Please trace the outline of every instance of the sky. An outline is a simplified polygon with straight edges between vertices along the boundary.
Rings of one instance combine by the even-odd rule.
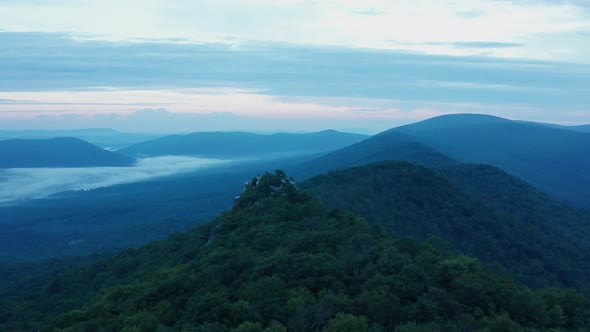
[[[0,129],[65,129],[106,127],[129,132],[155,132],[160,133],[221,130],[270,131],[311,131],[330,129],[372,133],[435,116],[453,113],[484,113],[515,119],[575,125],[590,123],[590,1],[582,0],[365,0],[361,1],[341,0],[104,0],[0,1]]]

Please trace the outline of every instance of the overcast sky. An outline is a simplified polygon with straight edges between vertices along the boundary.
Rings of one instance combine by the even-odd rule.
[[[121,130],[165,132],[207,130],[306,131],[330,128],[373,132],[438,115],[463,112],[492,114],[516,119],[575,124],[590,123],[590,1],[432,0],[216,0],[204,1],[190,0],[0,1],[0,129],[66,129],[88,127],[110,127]]]

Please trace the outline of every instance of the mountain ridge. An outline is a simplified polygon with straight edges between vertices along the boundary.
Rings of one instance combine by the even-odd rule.
[[[135,164],[135,159],[118,153],[105,150],[82,140],[70,137],[58,137],[60,138],[42,139],[18,139],[0,140],[0,155],[2,155],[2,159],[0,159],[0,168],[21,168],[44,167],[93,167],[116,166],[131,166]]]
[[[590,166],[590,133],[551,127],[538,124],[519,122],[492,116],[468,114],[457,114],[437,117],[412,124],[393,128],[375,136],[376,137],[399,133],[407,135],[416,141],[426,145],[455,160],[464,163],[489,164],[500,168],[533,184],[556,198],[586,209],[590,209],[590,176],[587,172]]]
[[[270,155],[278,153],[315,153],[332,150],[355,143],[368,137],[364,135],[344,133],[333,130],[325,130],[320,132],[300,134],[280,133],[266,135],[244,132],[199,132],[183,135],[172,135],[141,143],[119,150],[122,153],[135,156],[182,155],[192,155],[206,157],[242,157],[258,155]]]
[[[448,165],[456,163],[453,159],[426,145],[419,142],[411,136],[395,132],[384,132],[368,138],[362,141],[332,152],[326,154],[305,163],[292,171],[299,177],[304,178],[331,171],[338,170],[384,160],[400,160],[407,161],[428,166],[433,166]]]

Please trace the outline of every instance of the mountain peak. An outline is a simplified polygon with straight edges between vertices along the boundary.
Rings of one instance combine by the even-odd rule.
[[[448,114],[437,116],[430,119],[436,119],[451,118],[460,119],[470,119],[489,120],[510,121],[508,119],[488,114],[478,113],[459,113],[455,114]]]
[[[423,121],[423,122],[438,121],[443,121],[462,122],[460,123],[466,122],[469,124],[483,123],[498,122],[506,122],[511,120],[504,118],[487,114],[471,113],[461,113],[457,114],[447,114],[431,118]]]
[[[263,175],[259,175],[244,183],[244,190],[240,195],[236,196],[233,208],[235,211],[245,207],[258,204],[262,200],[268,197],[278,195],[287,196],[288,198],[298,194],[299,190],[298,185],[292,177],[288,177],[284,171],[280,170],[276,170],[274,174],[267,172]]]
[[[451,114],[443,115],[431,118],[415,123],[394,128],[386,132],[402,130],[401,132],[405,132],[405,129],[420,130],[445,129],[456,127],[470,126],[475,125],[481,125],[495,123],[505,123],[510,122],[513,120],[485,114],[465,113],[459,114]]]
[[[342,134],[342,132],[332,129],[327,129],[317,132],[317,134],[328,135],[333,135]]]

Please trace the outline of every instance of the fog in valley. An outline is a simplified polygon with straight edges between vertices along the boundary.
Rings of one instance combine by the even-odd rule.
[[[163,156],[159,157],[138,159],[137,165],[130,167],[102,167],[80,168],[26,168],[0,169],[0,205],[12,205],[24,200],[44,198],[59,192],[71,190],[86,190],[145,180],[189,172],[219,164],[227,161],[216,159],[206,159],[194,157],[176,156]]]

